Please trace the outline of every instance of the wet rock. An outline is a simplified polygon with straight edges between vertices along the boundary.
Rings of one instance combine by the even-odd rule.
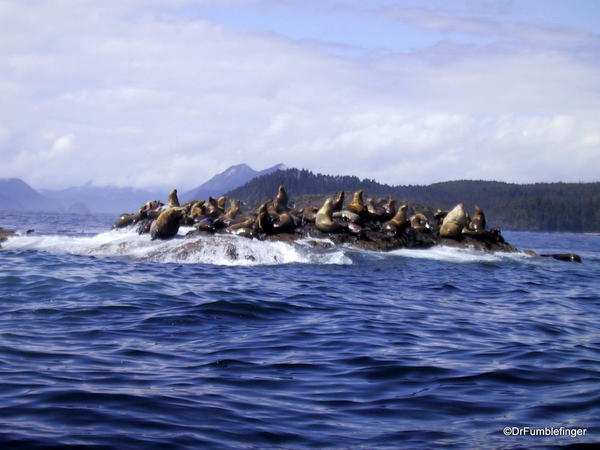
[[[5,241],[8,237],[15,236],[17,235],[17,233],[13,231],[4,229],[5,228],[0,227],[0,243]]]

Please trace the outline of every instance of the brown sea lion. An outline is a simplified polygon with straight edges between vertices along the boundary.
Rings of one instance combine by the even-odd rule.
[[[199,201],[197,201],[193,204],[189,214],[192,219],[192,220],[196,220],[206,215],[206,208],[204,199]]]
[[[273,210],[278,214],[289,211],[288,202],[288,197],[284,185],[279,185],[278,192],[272,204]]]
[[[334,218],[340,218],[348,222],[357,224],[361,222],[362,218],[357,214],[353,212],[343,209],[345,210],[338,211],[333,213],[332,216]]]
[[[170,193],[168,197],[167,205],[170,207],[179,207],[180,205],[177,194],[177,189],[173,189]]]
[[[226,196],[222,196],[217,199],[217,208],[221,211],[219,212],[224,213],[226,209],[226,203],[227,199]]]
[[[185,214],[185,209],[176,207],[167,210],[161,213],[158,218],[153,221],[150,227],[150,234],[152,239],[167,239],[176,235],[179,229],[181,219]]]
[[[130,225],[134,224],[135,216],[136,215],[132,214],[125,213],[120,216],[119,217],[112,227],[114,229],[118,229],[126,227]]]
[[[158,209],[163,206],[163,203],[157,200],[152,200],[147,202],[139,208],[138,212],[145,212]]]
[[[486,226],[486,219],[484,214],[481,208],[477,205],[475,205],[475,214],[471,219],[468,227],[470,230],[479,231],[485,230]]]
[[[218,203],[216,199],[209,195],[208,204],[206,204],[206,214],[214,219],[220,215],[221,215],[221,211],[218,205]]]
[[[393,195],[388,194],[387,196],[387,200],[384,206],[383,205],[384,215],[381,220],[389,220],[395,215],[396,211],[395,201],[392,196]]]
[[[542,254],[539,256],[546,257],[551,257],[558,260],[570,262],[577,262],[581,263],[582,262],[582,258],[578,255],[573,253],[563,253],[561,254]]]
[[[345,193],[344,191],[340,191],[335,198],[332,203],[332,210],[334,213],[342,210],[345,197]]]
[[[213,233],[215,232],[217,228],[222,228],[222,223],[221,226],[215,224],[218,219],[214,219],[214,218],[210,216],[206,216],[202,217],[195,221],[195,226],[198,231]]]
[[[297,223],[292,216],[288,213],[284,212],[278,216],[278,220],[273,224],[273,228],[275,232],[291,232],[297,227]]]
[[[232,232],[238,229],[243,228],[253,228],[254,223],[255,221],[255,217],[245,216],[234,219],[234,223],[233,223],[227,228],[226,232]]]
[[[409,225],[407,214],[408,206],[403,204],[397,211],[393,218],[381,225],[381,230],[388,234],[397,235],[403,232],[405,228]]]
[[[445,217],[446,217],[449,211],[448,211],[437,209],[434,215],[434,219],[436,220],[436,224],[437,226],[441,226]]]
[[[444,218],[439,233],[441,237],[456,239],[460,239],[462,236],[462,232],[468,223],[468,218],[464,209],[464,205],[460,203],[453,208]]]
[[[384,217],[385,213],[384,209],[383,208],[379,208],[375,205],[375,201],[372,197],[368,197],[365,203],[367,212],[368,212],[371,220],[374,220],[379,221]]]
[[[411,228],[421,232],[426,232],[430,231],[428,219],[425,215],[421,213],[417,213],[409,218]]]
[[[330,233],[338,233],[346,231],[347,227],[332,220],[332,201],[329,197],[323,205],[316,214],[315,221],[315,227],[319,230],[323,232]]]
[[[268,203],[263,203],[258,209],[256,218],[254,224],[254,230],[257,232],[267,234],[271,234],[273,230],[273,224],[270,216],[268,213]]]
[[[213,224],[215,228],[221,228],[229,226],[234,223],[235,217],[239,213],[240,207],[240,201],[233,199],[230,202],[230,208],[222,215],[215,219]]]
[[[238,200],[234,199],[230,200],[230,205],[228,210],[224,213],[223,218],[228,219],[233,219],[236,217],[240,210],[240,201]]]
[[[346,206],[346,209],[362,216],[365,210],[365,205],[363,199],[363,190],[359,190],[354,193],[351,203]]]

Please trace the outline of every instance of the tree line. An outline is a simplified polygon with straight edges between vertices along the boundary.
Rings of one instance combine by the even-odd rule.
[[[267,200],[275,195],[279,185],[284,184],[290,197],[311,194],[332,194],[343,189],[349,193],[362,188],[367,195],[381,197],[392,194],[399,204],[403,201],[423,203],[434,208],[449,209],[458,203],[463,203],[468,211],[472,211],[475,203],[483,208],[488,219],[488,224],[512,230],[562,231],[579,232],[600,232],[600,182],[588,183],[551,183],[517,184],[493,181],[473,180],[462,180],[437,183],[425,186],[421,185],[401,185],[395,186],[379,183],[372,179],[361,179],[355,176],[336,176],[319,174],[303,169],[286,169],[256,178],[227,194],[230,197],[253,203]]]

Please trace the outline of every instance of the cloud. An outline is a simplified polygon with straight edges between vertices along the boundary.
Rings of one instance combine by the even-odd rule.
[[[354,174],[391,183],[421,183],[460,178],[483,178],[523,181],[596,179],[600,162],[598,61],[581,58],[558,46],[516,48],[496,43],[470,44],[445,41],[416,50],[398,51],[375,49],[348,58],[326,50],[335,43],[315,45],[274,33],[244,31],[211,21],[202,12],[203,2],[136,1],[0,2],[0,124],[1,176],[20,176],[39,187],[59,187],[93,180],[98,184],[191,188],[230,165],[245,162],[258,169],[278,163],[334,174]]]
[[[58,138],[54,141],[50,150],[44,154],[47,158],[51,158],[60,157],[68,154],[72,152],[73,148],[74,137],[71,133]]]

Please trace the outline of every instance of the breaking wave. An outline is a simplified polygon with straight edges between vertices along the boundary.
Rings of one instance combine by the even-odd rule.
[[[113,230],[89,236],[43,235],[29,235],[12,237],[2,245],[6,250],[33,250],[57,253],[109,257],[124,257],[170,263],[200,263],[218,265],[271,265],[295,263],[322,264],[352,264],[352,260],[343,249],[329,249],[313,248],[307,240],[300,241],[296,244],[288,244],[283,242],[263,241],[228,235],[202,236],[187,238],[181,237],[192,228],[182,228],[177,238],[164,241],[152,241],[149,235],[139,235],[133,230]]]

